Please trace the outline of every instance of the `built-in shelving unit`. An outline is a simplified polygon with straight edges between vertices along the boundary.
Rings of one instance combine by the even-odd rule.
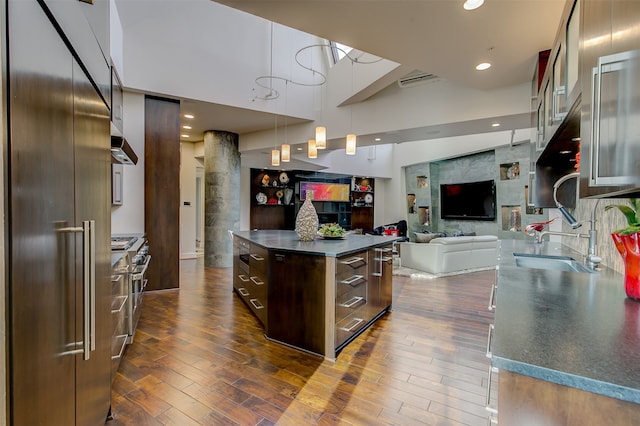
[[[296,215],[304,200],[307,188],[314,188],[313,203],[321,223],[337,223],[346,229],[361,229],[365,233],[373,230],[374,179],[370,178],[317,172],[299,171],[284,171],[251,169],[251,201],[250,224],[251,229],[294,229]]]

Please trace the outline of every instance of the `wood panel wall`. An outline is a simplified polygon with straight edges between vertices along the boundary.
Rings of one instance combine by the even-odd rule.
[[[147,274],[148,284],[146,290],[154,290],[179,288],[179,221],[180,199],[180,142],[179,138],[180,120],[180,106],[179,101],[151,96],[145,96],[145,228],[150,247],[151,260]]]

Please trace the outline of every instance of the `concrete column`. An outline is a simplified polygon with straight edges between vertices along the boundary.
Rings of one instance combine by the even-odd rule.
[[[238,150],[238,135],[230,132],[212,130],[204,133],[205,179],[205,223],[204,236],[205,244],[204,257],[206,266],[219,267],[231,267],[233,260],[233,247],[228,231],[239,229],[240,217],[240,154]]]

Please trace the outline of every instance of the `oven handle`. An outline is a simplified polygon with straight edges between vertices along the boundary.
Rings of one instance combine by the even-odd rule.
[[[135,280],[139,280],[143,279],[144,276],[148,267],[149,263],[151,259],[151,255],[147,255],[145,262],[142,266],[142,270],[133,274],[132,275],[132,279]]]

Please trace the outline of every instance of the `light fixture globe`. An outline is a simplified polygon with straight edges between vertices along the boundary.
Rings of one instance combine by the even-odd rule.
[[[317,158],[317,147],[316,142],[314,139],[310,139],[309,141],[308,139],[308,158],[313,159]]]
[[[282,144],[281,147],[281,161],[284,162],[290,162],[290,145],[288,144]]]
[[[326,149],[326,128],[323,126],[317,126],[315,129],[315,137],[316,145],[317,149]]]
[[[274,166],[279,166],[280,164],[280,150],[276,149],[273,149],[271,155],[271,165]]]
[[[346,137],[346,147],[345,151],[346,155],[355,155],[356,153],[356,135],[354,134],[347,134]]]

